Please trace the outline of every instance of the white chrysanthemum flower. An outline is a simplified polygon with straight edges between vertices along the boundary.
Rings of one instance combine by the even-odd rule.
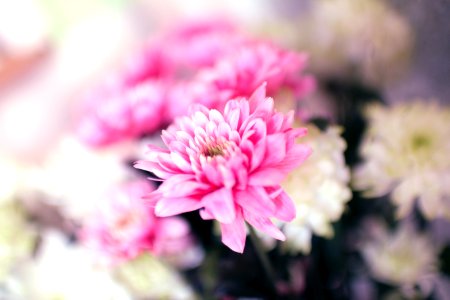
[[[53,232],[47,232],[44,237],[42,245],[35,261],[31,262],[22,269],[20,280],[22,284],[22,292],[25,296],[25,299],[46,300],[50,299],[73,300],[130,300],[132,299],[126,290],[112,278],[111,274],[94,266],[89,253],[84,249],[68,243],[59,233]]]
[[[419,203],[419,207],[426,218],[431,219],[441,217],[450,218],[450,108],[442,107],[433,102],[428,103],[416,101],[415,102],[398,104],[392,107],[383,107],[378,105],[370,106],[367,111],[369,126],[360,150],[364,163],[355,169],[354,176],[354,186],[360,190],[364,190],[366,196],[380,196],[392,192],[391,199],[398,207],[397,213],[398,217],[404,217],[412,210],[416,199]]]
[[[295,46],[310,53],[311,65],[316,74],[337,76],[338,77],[347,76],[360,79],[371,84],[379,85],[391,81],[403,73],[409,63],[413,45],[413,30],[406,20],[388,5],[387,1],[377,0],[366,0],[362,1],[354,0],[314,0],[311,9],[298,16],[298,21],[294,23],[283,20],[271,25],[269,32],[273,30],[276,35],[280,36],[280,31],[284,32],[283,37],[290,46]]]
[[[56,205],[61,207],[64,212],[75,218],[80,218],[89,214],[95,209],[97,202],[111,186],[124,181],[128,175],[126,166],[123,161],[124,157],[123,152],[128,153],[128,149],[112,149],[96,150],[88,148],[72,137],[67,137],[62,139],[58,146],[55,150],[49,153],[46,161],[41,165],[29,171],[27,178],[28,188],[39,191],[47,195],[47,199]]]
[[[346,203],[351,197],[351,192],[348,186],[350,178],[349,171],[345,164],[343,153],[346,147],[346,142],[340,137],[341,129],[333,126],[321,133],[316,127],[310,125],[308,136],[302,139],[302,143],[308,144],[313,150],[312,154],[301,167],[291,173],[282,185],[296,205],[297,215],[293,221],[284,225],[283,230],[286,235],[286,241],[283,245],[294,252],[300,251],[309,253],[311,245],[311,237],[313,233],[325,237],[330,237],[334,234],[331,222],[338,220],[342,214]]]
[[[0,282],[2,282],[8,275],[12,269],[17,263],[25,260],[31,256],[36,240],[36,233],[27,221],[23,211],[17,203],[12,201],[0,203]]]
[[[184,281],[177,272],[168,265],[148,254],[144,254],[133,260],[119,266],[117,270],[117,277],[129,290],[134,297],[141,299],[175,299],[180,300],[197,299],[192,289]]]
[[[402,224],[395,232],[390,233],[383,227],[376,223],[378,234],[363,245],[362,252],[364,258],[368,265],[371,275],[378,280],[385,283],[406,288],[411,287],[417,284],[420,286],[427,286],[426,282],[430,280],[434,276],[436,269],[436,252],[431,242],[424,234],[420,234],[412,229],[408,224]]]

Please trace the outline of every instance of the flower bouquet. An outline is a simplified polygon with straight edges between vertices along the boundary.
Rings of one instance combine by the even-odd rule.
[[[0,299],[116,299],[447,299],[450,292],[449,266],[450,174],[450,109],[436,101],[417,100],[390,103],[383,94],[406,69],[413,44],[413,32],[408,23],[381,1],[354,2],[345,0],[310,3],[308,17],[272,21],[258,33],[251,34],[229,20],[221,18],[182,23],[156,33],[98,80],[89,83],[70,111],[71,123],[45,157],[31,163],[0,150]],[[371,26],[374,20],[392,30],[389,35]],[[392,38],[396,42],[386,47],[385,41]]]

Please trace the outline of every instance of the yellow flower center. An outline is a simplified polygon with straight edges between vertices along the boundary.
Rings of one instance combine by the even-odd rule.
[[[205,156],[209,157],[220,156],[224,154],[224,147],[221,145],[215,145],[213,146],[207,147],[203,153]]]
[[[430,137],[426,135],[422,134],[416,134],[412,139],[412,146],[413,150],[421,150],[427,148],[431,145],[432,142]]]

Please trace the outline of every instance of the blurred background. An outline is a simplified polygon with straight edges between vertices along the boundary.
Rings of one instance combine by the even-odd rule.
[[[364,72],[363,80],[370,83],[383,84],[382,92],[387,102],[411,98],[434,98],[442,102],[448,101],[450,68],[447,57],[450,50],[450,28],[448,18],[450,7],[448,0],[423,1],[419,0],[388,0],[388,13],[369,8],[361,14],[350,11],[343,4],[329,9],[313,7],[313,1],[265,1],[247,0],[236,3],[228,1],[186,1],[105,0],[85,1],[27,0],[5,1],[0,1],[0,141],[1,149],[17,155],[25,154],[26,159],[38,156],[44,152],[58,133],[69,125],[71,105],[76,101],[82,91],[119,66],[127,56],[148,40],[157,32],[174,25],[181,20],[189,20],[216,15],[230,18],[246,30],[262,37],[269,37],[290,48],[309,51],[317,74],[334,74],[338,77],[346,73],[352,64],[358,65]],[[352,30],[359,26],[360,30]]]

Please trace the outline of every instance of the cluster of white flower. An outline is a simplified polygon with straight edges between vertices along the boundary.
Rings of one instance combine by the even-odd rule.
[[[436,273],[437,269],[436,252],[428,237],[413,230],[410,224],[402,224],[395,232],[390,233],[380,224],[371,224],[376,226],[375,230],[378,233],[362,246],[362,253],[364,258],[368,265],[371,275],[379,281],[401,287],[406,291],[411,288],[416,284],[425,291],[430,281]]]
[[[364,162],[354,171],[354,185],[357,189],[364,190],[366,196],[381,196],[391,192],[392,200],[398,208],[397,213],[398,217],[405,217],[413,208],[416,198],[423,215],[430,220],[439,217],[450,218],[450,159],[450,110],[433,102],[417,101],[398,104],[392,107],[372,106],[367,109],[367,116],[369,120],[369,127],[360,149]]]
[[[306,253],[310,251],[312,233],[325,237],[330,237],[334,234],[331,222],[336,221],[340,218],[344,210],[346,202],[351,199],[351,191],[348,186],[350,179],[349,170],[346,166],[343,153],[346,148],[346,143],[340,136],[341,131],[339,127],[332,126],[322,132],[312,125],[308,125],[309,132],[307,137],[301,140],[312,148],[313,152],[309,159],[299,168],[289,175],[282,185],[294,201],[297,211],[297,217],[290,223],[284,225],[283,230],[286,235],[287,239],[283,246],[287,247],[290,251],[295,252],[301,251]]]

